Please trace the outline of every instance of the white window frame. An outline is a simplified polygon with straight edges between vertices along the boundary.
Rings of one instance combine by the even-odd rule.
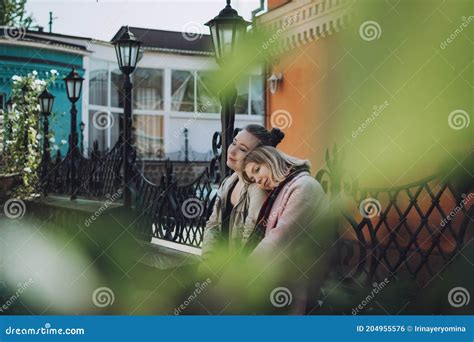
[[[132,115],[153,115],[162,117],[163,134],[162,139],[165,154],[169,152],[168,140],[172,140],[167,128],[171,126],[174,118],[179,119],[185,119],[196,118],[196,114],[199,120],[207,120],[220,121],[220,109],[217,113],[203,112],[197,112],[197,72],[204,72],[215,71],[218,69],[206,67],[201,68],[197,65],[188,69],[183,65],[162,65],[159,67],[154,67],[152,62],[138,68],[147,69],[162,70],[162,87],[163,109],[157,110],[132,109]],[[194,79],[194,111],[190,112],[171,111],[172,83],[172,71],[183,71],[192,72]],[[123,108],[111,106],[112,84],[112,71],[118,68],[117,62],[113,60],[97,58],[91,58],[90,60],[107,63],[108,78],[107,91],[107,106],[95,105],[87,103],[87,115],[83,115],[89,120],[89,111],[106,111],[112,113],[117,113],[119,116],[123,114]],[[257,76],[263,77],[260,72],[254,70],[247,75],[248,96],[247,103],[247,114],[235,114],[236,121],[242,120],[261,124],[264,119],[264,114],[252,114],[252,96],[254,95],[252,91],[252,77]],[[113,148],[111,140],[111,127],[105,131],[107,146],[104,147],[108,149]],[[154,158],[145,158],[142,160],[157,160]],[[92,141],[90,141],[88,147],[92,147]],[[88,131],[87,141],[91,132]]]
[[[111,100],[112,82],[111,75],[112,71],[118,68],[118,64],[112,61],[101,59],[93,59],[96,61],[103,62],[107,63],[108,78],[107,87],[107,106],[97,105],[92,104],[88,103],[87,117],[89,117],[89,111],[102,111],[109,112],[112,114],[117,113],[119,116],[123,114],[124,109],[119,107],[111,107]],[[162,70],[163,74],[162,82],[163,100],[163,105],[164,109],[160,110],[153,110],[135,109],[134,110],[132,106],[132,121],[133,119],[133,115],[155,115],[163,117],[163,126],[165,126],[166,118],[165,112],[166,102],[166,68],[159,68],[141,67],[144,69],[149,69]],[[107,142],[105,148],[109,149],[113,147],[111,140],[111,127],[108,127],[106,131]],[[94,143],[91,140],[90,144]],[[163,135],[163,141],[165,138]]]
[[[196,114],[199,114],[199,119],[220,119],[220,112],[215,113],[207,112],[206,113],[197,111],[197,73],[202,72],[217,71],[214,69],[194,69],[172,68],[166,68],[169,70],[169,74],[164,81],[169,83],[169,93],[165,93],[165,104],[168,99],[169,103],[169,117],[172,118],[174,117],[179,118],[190,118],[195,117]],[[172,76],[172,71],[185,71],[192,72],[194,76],[194,112],[171,111],[171,100],[172,96],[171,92]],[[260,74],[251,73],[247,75],[248,80],[247,83],[248,89],[247,114],[236,114],[236,119],[249,120],[259,122],[264,115],[255,114],[251,114],[251,76],[260,76]]]

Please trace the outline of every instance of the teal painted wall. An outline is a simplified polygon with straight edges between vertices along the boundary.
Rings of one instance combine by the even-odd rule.
[[[54,120],[50,123],[50,128],[54,131],[56,139],[55,143],[61,151],[63,155],[67,152],[68,144],[61,144],[61,140],[68,141],[68,137],[70,130],[70,112],[71,104],[67,98],[66,91],[63,79],[71,70],[73,65],[82,76],[84,71],[82,68],[83,60],[83,56],[74,52],[72,49],[70,53],[56,51],[45,48],[34,48],[0,43],[0,93],[6,93],[6,100],[10,97],[13,75],[23,76],[35,70],[38,72],[38,78],[43,79],[47,77],[46,73],[54,69],[58,71],[58,76],[55,82],[47,89],[56,97],[53,110],[55,116]],[[80,139],[80,134],[79,125],[81,121],[82,105],[81,99],[76,103],[78,111],[78,130]]]

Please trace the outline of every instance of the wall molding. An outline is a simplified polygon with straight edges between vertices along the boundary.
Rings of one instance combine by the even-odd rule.
[[[258,16],[256,20],[258,27],[268,30],[270,34],[270,38],[267,43],[272,54],[279,54],[309,43],[316,40],[321,39],[340,31],[346,28],[350,19],[350,11],[352,0],[297,0]]]

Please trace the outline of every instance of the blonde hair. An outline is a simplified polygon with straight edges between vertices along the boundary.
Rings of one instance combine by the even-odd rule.
[[[243,162],[243,178],[246,183],[252,183],[245,171],[246,166],[252,162],[260,165],[264,164],[269,168],[272,175],[273,180],[279,183],[285,179],[290,174],[292,170],[298,167],[310,167],[310,161],[299,159],[284,153],[271,146],[261,146],[251,151],[245,158]]]

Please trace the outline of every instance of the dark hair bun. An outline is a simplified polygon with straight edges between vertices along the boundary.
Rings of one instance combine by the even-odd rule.
[[[275,147],[284,139],[285,135],[285,133],[278,128],[272,128],[270,132],[273,138],[273,140],[272,138]]]
[[[250,124],[245,127],[245,130],[253,135],[260,141],[260,145],[265,146],[271,146],[276,147],[283,139],[285,135],[279,128],[275,128],[268,130],[264,127],[260,125],[254,124]]]

